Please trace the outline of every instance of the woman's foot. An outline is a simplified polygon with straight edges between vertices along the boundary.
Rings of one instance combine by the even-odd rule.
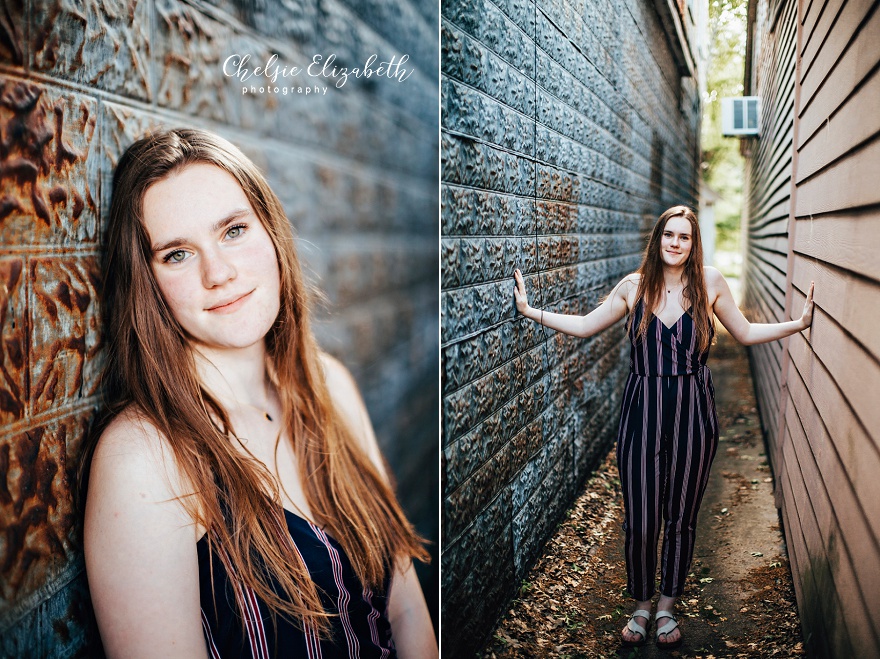
[[[622,631],[622,640],[624,644],[629,646],[636,645],[643,645],[647,639],[647,629],[650,618],[651,601],[637,602],[636,611],[631,615],[629,620]]]
[[[656,643],[658,647],[667,648],[677,647],[682,641],[682,634],[673,615],[676,598],[661,596],[658,602],[657,613],[655,617],[657,630],[656,631]],[[666,629],[665,633],[660,631]]]

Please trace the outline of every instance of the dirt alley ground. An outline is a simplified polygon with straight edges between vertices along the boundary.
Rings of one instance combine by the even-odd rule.
[[[620,632],[634,606],[626,593],[622,529],[622,506],[613,449],[547,544],[544,556],[535,564],[480,656],[484,659],[520,657],[650,658],[655,657],[721,658],[802,656],[804,652],[789,566],[774,501],[771,472],[766,459],[745,350],[719,326],[719,338],[710,355],[720,429],[720,443],[698,521],[695,556],[686,589],[676,608],[685,643],[673,651],[655,647],[652,620],[648,643],[640,648],[621,648]]]

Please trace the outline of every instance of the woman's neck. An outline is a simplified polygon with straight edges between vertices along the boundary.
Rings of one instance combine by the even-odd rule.
[[[269,381],[266,365],[266,351],[264,342],[259,342],[249,347],[232,350],[222,350],[210,349],[200,346],[195,349],[197,371],[203,386],[222,402],[234,401],[260,408],[266,408],[269,391]]]
[[[685,284],[685,270],[684,266],[668,266],[664,264],[663,269],[664,286],[668,290],[675,287],[682,286]]]

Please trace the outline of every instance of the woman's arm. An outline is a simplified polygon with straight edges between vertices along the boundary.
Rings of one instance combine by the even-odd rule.
[[[810,327],[813,314],[813,281],[807,294],[802,314],[799,319],[780,323],[750,323],[736,305],[727,283],[720,271],[711,267],[706,267],[706,287],[716,295],[713,309],[715,314],[734,339],[744,345],[752,345],[769,342],[780,339]]]
[[[438,650],[430,615],[412,561],[408,558],[399,564],[392,578],[388,611],[394,643],[400,659],[431,659],[438,656]],[[367,411],[354,380],[346,368],[338,361],[327,355],[323,355],[323,359],[327,384],[335,403],[367,455],[382,475],[388,478],[382,456]]]
[[[438,657],[438,650],[428,609],[412,561],[408,559],[403,566],[399,566],[393,577],[388,606],[389,621],[393,632],[393,637],[398,656],[402,659],[433,659]]]
[[[107,656],[128,658],[149,657],[208,657],[200,616],[196,527],[176,498],[183,490],[175,491],[173,460],[156,430],[125,413],[112,422],[100,439],[91,465],[84,526],[85,556],[88,582],[100,633]]]
[[[563,333],[582,338],[588,338],[611,326],[623,318],[628,310],[627,295],[637,284],[636,275],[629,275],[618,283],[606,299],[595,309],[584,316],[554,313],[532,308],[528,303],[524,280],[519,269],[514,272],[516,283],[514,293],[517,309],[520,314],[545,326]]]

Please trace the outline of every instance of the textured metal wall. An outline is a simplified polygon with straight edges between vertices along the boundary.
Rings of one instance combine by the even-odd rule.
[[[80,524],[72,496],[80,443],[99,399],[98,380],[101,364],[99,277],[101,226],[109,205],[113,168],[123,150],[148,127],[192,125],[217,131],[240,146],[264,170],[297,230],[308,274],[328,296],[318,316],[319,341],[351,368],[361,388],[408,513],[424,535],[437,541],[437,241],[437,5],[423,0],[338,0],[240,3],[169,0],[87,0],[79,3],[9,0],[0,11],[0,346],[0,656],[62,657],[96,653],[81,557]],[[361,68],[369,55],[409,57],[407,80],[349,78],[340,89],[328,80],[326,94],[242,94],[241,83],[222,74],[222,63],[232,53],[250,53],[254,67],[276,52],[281,63],[306,67],[315,54],[336,54],[338,65]],[[431,603],[436,594],[437,566],[422,571]]]
[[[524,270],[533,306],[571,313],[590,312],[621,277],[637,268],[646,230],[666,206],[696,202],[699,105],[694,79],[681,77],[653,3],[635,0],[527,3],[510,0],[444,3],[441,9],[441,310],[443,546],[443,655],[468,656],[482,643],[587,476],[609,449],[616,433],[622,384],[627,371],[628,347],[620,325],[586,341],[547,332],[516,315],[512,296],[514,267]]]

